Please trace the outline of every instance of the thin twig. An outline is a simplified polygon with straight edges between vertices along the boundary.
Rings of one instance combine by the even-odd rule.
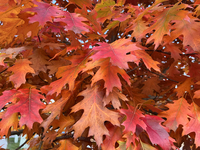
[[[167,52],[160,50],[151,50],[148,49],[144,51],[152,51],[159,52],[169,55],[171,55],[171,52]],[[180,55],[184,56],[191,55],[195,55],[199,53],[189,53],[187,54],[180,54]]]
[[[29,140],[28,138],[23,144],[19,146],[16,150],[18,150],[24,146]]]
[[[126,71],[127,74],[139,68],[141,66],[138,66],[128,71]]]
[[[6,71],[7,71],[8,68],[7,68],[2,71],[0,73],[1,74]]]
[[[40,144],[38,150],[41,150],[42,144],[43,146],[43,141],[40,141]]]
[[[149,69],[142,67],[144,69],[149,71],[150,72],[159,76],[167,79],[174,82],[179,83],[178,81],[171,79],[163,75],[149,70]]]
[[[63,136],[55,137],[57,138],[53,141],[55,142],[60,140],[65,139],[73,138],[73,135],[61,135]]]
[[[57,137],[56,138],[53,142],[54,142],[65,139],[73,138],[73,137],[72,133],[71,135],[64,135]],[[79,137],[78,140],[80,141],[91,142],[94,140],[91,140],[91,137]]]

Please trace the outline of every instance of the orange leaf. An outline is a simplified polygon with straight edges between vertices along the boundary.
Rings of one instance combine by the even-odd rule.
[[[193,80],[192,78],[189,78],[185,80],[182,84],[177,87],[179,88],[177,88],[173,91],[177,92],[177,95],[179,98],[184,96],[187,91],[191,96],[191,86],[193,83],[192,79]]]
[[[53,88],[47,93],[50,95],[54,94],[52,93],[57,93],[57,95],[60,93],[64,85],[67,84],[69,85],[69,90],[73,90],[75,82],[75,80],[77,77],[80,71],[81,72],[84,68],[85,66],[81,64],[79,65],[71,65],[67,66],[59,67],[57,72],[56,75],[57,78],[62,78],[60,79],[59,79],[51,83],[50,86]]]
[[[79,150],[79,148],[73,144],[72,145],[72,140],[66,139],[68,140],[64,139],[66,140],[60,140],[59,143],[61,144],[58,149],[59,150]]]
[[[161,91],[160,90],[160,86],[158,85],[160,82],[159,78],[155,77],[150,77],[152,78],[148,78],[144,83],[144,85],[142,89],[142,93],[148,95],[154,95],[155,90],[157,92]]]
[[[144,63],[149,70],[152,68],[157,71],[160,72],[160,67],[159,69],[158,64],[161,64],[159,62],[155,61],[151,58],[152,57],[148,55],[145,51],[141,50],[136,50],[131,53],[136,56],[138,59],[138,60],[141,59],[142,59]],[[137,63],[138,61],[135,62]]]
[[[174,104],[169,104],[165,105],[169,108],[169,110],[162,112],[158,115],[161,117],[163,117],[167,118],[167,121],[164,122],[164,125],[170,129],[176,131],[176,130],[180,124],[184,126],[188,123],[189,119],[188,121],[188,114],[190,113],[189,106],[190,106],[187,101],[183,98],[181,98],[177,100],[174,100]]]
[[[153,21],[155,22],[155,23],[143,32],[143,36],[147,34],[147,33],[151,33],[154,29],[156,31],[148,38],[147,43],[152,42],[150,41],[154,40],[155,48],[156,50],[161,43],[164,35],[168,34],[169,36],[170,34],[170,22],[173,20],[181,20],[182,16],[180,15],[182,10],[180,9],[186,8],[188,5],[181,3],[181,4],[178,2],[170,8],[167,8],[163,9],[164,6],[160,6],[160,10],[163,10],[158,13],[157,14]]]
[[[47,105],[47,107],[41,112],[44,113],[49,113],[50,111],[50,114],[48,118],[42,122],[41,126],[44,128],[44,132],[45,134],[48,129],[50,125],[57,116],[59,119],[62,110],[65,105],[66,104],[68,100],[71,95],[71,93],[70,92],[65,90],[65,91],[62,92],[62,98],[58,100],[52,104]]]
[[[72,112],[76,112],[80,110],[84,110],[82,117],[77,121],[73,127],[75,131],[74,136],[76,138],[78,138],[83,132],[87,127],[90,127],[88,136],[94,136],[95,139],[97,144],[100,146],[101,142],[102,144],[102,139],[103,135],[109,135],[109,133],[104,124],[105,121],[108,121],[115,125],[119,126],[119,122],[118,120],[119,114],[113,111],[109,110],[105,107],[104,108],[102,100],[103,98],[103,91],[101,90],[96,86],[92,87],[94,88],[89,87],[85,90],[78,95],[80,95],[84,96],[84,99],[80,102],[76,104],[76,105],[72,107]]]
[[[183,40],[183,45],[185,46],[190,45],[194,50],[195,51],[200,52],[200,36],[199,34],[195,34],[200,30],[199,22],[196,22],[197,19],[193,17],[191,18],[187,16],[185,18],[181,20],[177,20],[175,21],[175,25],[173,27],[175,30],[171,32],[171,36],[173,40],[174,39],[180,36],[181,35],[183,35],[184,39]]]
[[[200,133],[198,129],[200,128],[200,107],[194,103],[193,102],[190,108],[192,112],[190,115],[190,119],[189,123],[186,124],[183,128],[183,135],[186,134],[188,134],[192,132],[195,132],[195,137],[194,142],[198,148],[199,145],[200,147]]]
[[[43,49],[38,49],[34,50],[32,55],[30,57],[31,59],[30,60],[32,64],[31,66],[35,71],[36,76],[38,74],[39,74],[40,71],[46,72],[47,68],[46,65],[48,65],[51,63],[47,60],[49,60],[49,58]]]
[[[113,92],[110,92],[108,96],[104,97],[103,102],[104,102],[104,106],[105,105],[109,104],[109,102],[112,102],[113,107],[117,109],[119,109],[120,105],[121,106],[119,98],[120,99],[124,101],[128,101],[128,100],[125,95],[120,92],[115,86],[112,91]]]
[[[109,62],[111,60],[107,59],[100,59],[100,60],[94,62],[92,61],[86,65],[88,66],[83,70],[88,70],[94,68],[98,66],[100,66],[100,68],[97,72],[92,79],[92,85],[98,81],[102,79],[105,81],[106,94],[108,96],[109,93],[112,92],[114,86],[121,90],[121,87],[122,85],[118,76],[119,73],[130,85],[129,77],[130,78],[123,69],[118,68],[120,67],[114,66]]]
[[[14,113],[12,114],[8,117],[3,117],[1,121],[0,122],[0,137],[3,137],[5,135],[6,137],[11,126],[14,130],[17,130],[18,128],[18,113]]]
[[[29,60],[25,59],[20,59],[16,61],[14,66],[13,66],[9,68],[8,67],[8,71],[12,71],[14,74],[9,77],[10,82],[11,81],[15,84],[15,88],[17,88],[22,84],[26,82],[26,78],[25,77],[28,72],[31,73],[35,73],[34,69],[29,66],[30,63],[31,65],[31,62]]]

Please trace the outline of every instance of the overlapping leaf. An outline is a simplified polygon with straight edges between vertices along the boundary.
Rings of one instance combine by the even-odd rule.
[[[38,93],[39,91],[35,89],[19,89],[18,92],[19,92],[16,96],[19,100],[17,103],[7,108],[7,110],[4,116],[3,115],[3,119],[7,117],[9,117],[14,113],[19,112],[21,116],[19,123],[20,126],[26,125],[29,129],[31,129],[34,122],[39,122],[40,124],[43,120],[40,115],[39,112],[39,110],[45,108],[44,102],[43,104],[40,99],[45,99],[43,98],[45,97]]]
[[[119,78],[118,75],[119,73],[130,85],[129,77],[124,70],[119,68],[120,67],[114,66],[110,63],[110,59],[100,59],[100,60],[93,62],[93,61],[87,64],[87,67],[83,70],[87,70],[100,66],[100,68],[92,79],[92,85],[98,81],[102,79],[106,82],[105,83],[104,85],[106,89],[106,94],[108,97],[108,95],[111,91],[112,93],[113,87],[118,87],[116,88],[121,89],[122,84],[121,83]]]
[[[186,124],[183,128],[183,134],[188,134],[192,132],[196,133],[195,134],[195,139],[194,141],[198,148],[199,145],[200,147],[200,134],[199,130],[197,130],[200,126],[200,116],[199,118],[200,114],[199,116],[200,112],[200,107],[194,103],[193,102],[190,108],[192,113],[188,114],[189,116],[190,114],[190,119],[189,123]]]
[[[187,101],[183,98],[181,98],[179,99],[175,101],[174,100],[174,104],[169,104],[165,105],[170,109],[159,114],[159,116],[167,118],[167,121],[164,122],[164,125],[170,129],[176,131],[176,129],[177,129],[179,125],[181,125],[185,126],[188,122],[189,121],[188,118],[188,114],[190,114],[189,106],[190,106]]]
[[[26,78],[25,77],[27,73],[35,73],[34,69],[29,66],[30,63],[31,65],[31,62],[29,60],[25,59],[20,59],[16,61],[14,66],[13,66],[9,68],[8,67],[8,71],[12,71],[14,74],[9,77],[9,80],[13,82],[16,88],[17,88],[22,84],[26,82]]]
[[[80,95],[84,96],[84,99],[80,102],[76,104],[76,105],[72,107],[72,112],[76,112],[80,110],[84,110],[83,114],[79,120],[77,121],[73,127],[75,131],[74,137],[77,138],[80,136],[87,127],[90,127],[88,136],[94,136],[95,139],[97,144],[100,145],[102,142],[103,135],[109,135],[109,133],[107,129],[104,124],[105,121],[108,121],[115,125],[119,126],[119,122],[118,120],[119,114],[116,112],[109,110],[105,107],[104,108],[102,100],[104,95],[103,91],[98,88],[98,86],[94,86],[93,88],[89,87],[85,90],[78,95]]]
[[[57,17],[62,15],[59,14],[63,12],[58,8],[59,7],[49,5],[49,4],[43,2],[39,2],[35,0],[33,0],[33,3],[38,6],[30,8],[28,8],[23,11],[30,12],[34,12],[34,16],[28,18],[31,20],[29,21],[30,23],[39,22],[40,25],[43,26],[45,25],[47,21],[52,21],[53,17]]]
[[[131,42],[127,39],[120,39],[110,44],[102,42],[103,43],[97,43],[101,46],[94,47],[93,50],[98,52],[92,56],[91,57],[94,61],[98,60],[102,58],[106,58],[110,57],[110,61],[114,66],[118,66],[119,68],[128,69],[128,65],[127,62],[131,62],[139,60],[133,55],[131,54],[128,55],[127,53],[128,53],[135,50],[139,50],[140,48],[134,43],[129,43]]]
[[[162,122],[165,120],[157,116],[144,115],[146,116],[143,118],[142,119],[146,125],[146,130],[152,143],[155,144],[159,144],[162,149],[165,150],[169,150],[171,149],[171,145],[169,139],[169,135],[167,131],[161,126],[161,122]]]

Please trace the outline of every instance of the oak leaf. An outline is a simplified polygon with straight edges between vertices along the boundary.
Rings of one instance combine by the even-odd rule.
[[[19,100],[17,103],[7,108],[7,110],[3,118],[8,117],[12,114],[16,112],[19,112],[21,116],[19,123],[19,124],[21,128],[24,124],[25,125],[30,129],[31,129],[34,122],[39,122],[40,124],[43,120],[40,115],[39,112],[39,110],[45,108],[44,102],[43,104],[40,99],[44,99],[44,96],[38,93],[39,91],[35,89],[31,89],[32,88],[28,89],[19,89],[18,92],[19,92],[16,96]]]
[[[65,25],[64,27],[66,31],[71,30],[75,32],[76,33],[80,33],[84,31],[84,32],[88,32],[89,31],[87,25],[83,23],[83,21],[87,21],[86,19],[82,17],[78,14],[74,13],[70,13],[66,11],[61,14],[66,17],[64,18],[57,18],[53,21],[58,22],[62,22],[66,23],[66,27]]]
[[[195,137],[194,142],[198,148],[199,145],[200,147],[200,133],[198,129],[200,128],[200,107],[193,102],[194,103],[192,103],[190,108],[191,112],[189,115],[188,113],[190,120],[183,128],[183,136],[184,134],[188,134],[192,132],[196,133],[195,134]]]
[[[0,130],[0,137],[1,137],[5,136],[3,135],[8,136],[8,132],[11,126],[11,128],[17,130],[18,128],[18,113],[14,113],[12,114],[8,117],[3,117],[1,121],[0,122],[1,129]]]
[[[180,54],[182,53],[178,46],[174,44],[170,43],[171,44],[167,44],[166,43],[165,48],[164,50],[168,52],[171,52],[171,57],[174,58],[175,61],[180,60],[178,59],[182,59],[181,58]]]
[[[100,66],[99,70],[97,72],[92,79],[92,85],[98,81],[102,79],[106,82],[105,83],[104,85],[106,89],[106,95],[108,96],[112,91],[114,87],[116,87],[121,90],[121,86],[122,86],[119,78],[118,75],[119,74],[123,77],[128,84],[130,84],[129,77],[124,70],[116,66],[114,66],[110,63],[110,59],[108,58],[106,59],[101,59],[97,61],[92,61],[88,63],[87,62],[87,66],[84,70],[84,71],[87,70]]]
[[[72,94],[68,91],[64,90],[63,92],[62,90],[62,98],[61,98],[52,104],[47,105],[45,109],[42,110],[42,113],[49,113],[50,111],[50,114],[46,120],[41,123],[41,127],[45,128],[44,129],[44,132],[45,134],[48,129],[50,125],[56,117],[59,118],[63,108],[67,102],[69,98],[71,95]]]
[[[149,70],[152,68],[157,71],[160,72],[160,68],[158,66],[160,63],[156,61],[155,61],[150,57],[152,56],[150,56],[143,50],[135,50],[131,52],[135,57],[136,55],[137,60],[134,62],[138,64],[140,59],[142,59],[144,63]]]
[[[72,143],[72,140],[68,139],[66,140],[60,140],[59,143],[61,144],[58,149],[59,150],[79,150],[79,148]]]
[[[115,144],[120,138],[121,140],[122,133],[121,128],[117,126],[113,126],[113,125],[109,123],[107,124],[106,125],[106,126],[109,131],[109,135],[106,135],[106,137],[102,144],[101,145],[102,150],[115,150]]]
[[[120,109],[120,113],[124,114],[125,116],[126,114],[126,120],[121,124],[124,126],[125,126],[124,132],[126,133],[127,132],[132,131],[133,135],[136,131],[136,126],[138,125],[144,129],[146,128],[146,124],[141,120],[142,116],[143,118],[144,116],[141,111],[131,106],[127,105],[128,107],[128,109]]]
[[[130,62],[132,62],[138,60],[135,56],[131,54],[126,54],[132,51],[142,49],[138,47],[137,47],[136,43],[130,43],[130,40],[126,39],[120,39],[110,44],[104,42],[100,43],[96,43],[100,45],[101,46],[97,46],[92,49],[97,52],[92,56],[91,57],[94,61],[98,60],[102,58],[106,58],[110,57],[110,61],[114,66],[118,66],[120,68],[127,69],[129,68],[127,63]]]
[[[48,93],[49,95],[53,95],[51,94],[57,93],[57,95],[60,93],[64,85],[67,84],[69,85],[69,90],[73,90],[75,84],[75,80],[80,72],[84,69],[85,65],[79,64],[81,65],[71,65],[67,66],[59,67],[57,72],[56,74],[56,78],[57,76],[58,80],[55,81],[50,84],[50,85],[52,88]],[[60,77],[62,79],[59,79]]]
[[[116,112],[109,110],[105,107],[103,105],[102,98],[103,100],[104,92],[97,87],[99,86],[94,86],[93,88],[89,87],[85,90],[78,95],[80,95],[84,96],[84,99],[80,102],[76,104],[76,105],[72,107],[72,111],[70,112],[76,112],[80,110],[84,110],[83,114],[79,120],[73,125],[74,131],[75,129],[74,137],[77,138],[80,136],[87,127],[90,127],[88,136],[94,136],[94,138],[96,141],[97,145],[100,145],[102,142],[103,135],[109,135],[109,133],[107,129],[104,124],[105,121],[108,121],[114,125],[115,125],[119,126],[119,122],[118,120],[119,114]]]
[[[29,60],[25,59],[20,59],[16,61],[14,65],[15,66],[13,66],[7,69],[9,70],[6,71],[12,71],[14,74],[9,77],[9,80],[13,82],[15,87],[16,88],[20,87],[20,85],[26,82],[26,78],[25,77],[28,72],[31,73],[35,73],[34,69],[29,66],[30,63],[31,65],[31,62]]]
[[[165,127],[162,127],[160,123],[164,121],[165,120],[157,116],[144,115],[146,116],[142,118],[141,118],[144,122],[146,126],[146,131],[148,134],[150,139],[153,144],[157,144],[161,146],[160,147],[164,150],[169,150],[171,149],[171,145],[169,140],[169,136],[168,132],[163,128]]]
[[[185,126],[188,122],[189,121],[188,118],[188,114],[190,114],[189,106],[190,106],[186,100],[182,97],[182,98],[177,99],[179,100],[173,100],[174,104],[168,104],[165,106],[169,108],[169,110],[162,112],[158,115],[161,117],[163,117],[167,118],[167,121],[164,122],[164,125],[170,129],[176,131],[176,129],[177,129],[179,125],[181,125]]]
[[[171,38],[174,39],[180,36],[181,35],[183,35],[184,39],[183,37],[183,46],[185,46],[190,45],[194,50],[195,51],[199,52],[200,50],[200,35],[195,33],[200,29],[199,24],[199,22],[197,22],[197,19],[193,17],[190,18],[190,17],[186,15],[182,20],[178,20],[174,21],[175,23],[175,25],[173,27],[175,30],[171,32]],[[195,38],[193,37],[195,34]],[[192,39],[194,40],[191,40]]]
[[[17,90],[13,89],[14,90],[10,90],[4,91],[2,96],[0,96],[0,109],[2,109],[6,104],[10,102],[15,103],[17,101],[17,97],[16,96],[19,92]]]
[[[31,59],[30,60],[32,65],[31,66],[34,70],[36,75],[39,74],[40,71],[46,72],[47,70],[47,66],[45,66],[50,64],[50,62],[48,60],[49,58],[43,49],[36,49],[32,52],[34,53],[30,56]]]
[[[191,78],[189,78],[185,80],[182,84],[177,87],[174,91],[177,92],[177,95],[180,99],[180,97],[184,97],[184,96],[187,91],[190,95],[191,93],[191,86],[193,83],[193,79]]]
[[[43,2],[39,2],[35,0],[33,0],[33,3],[38,6],[32,8],[28,8],[23,11],[25,12],[34,12],[34,16],[28,18],[31,20],[29,21],[30,23],[39,22],[40,25],[43,26],[45,25],[47,21],[52,21],[53,17],[59,17],[62,12],[59,8],[55,6],[50,6],[52,5]]]
[[[155,90],[157,92],[161,91],[160,90],[160,86],[158,85],[160,82],[160,80],[156,77],[150,77],[152,78],[148,78],[144,83],[144,85],[142,89],[142,93],[148,95],[154,95]]]
[[[0,37],[0,41],[1,45],[6,44],[8,44],[12,42],[14,37],[16,34],[18,30],[17,31],[17,26],[23,25],[24,21],[18,17],[18,15],[22,9],[25,8],[27,7],[28,3],[31,3],[28,1],[25,3],[23,8],[22,7],[21,5],[17,5],[13,2],[15,1],[9,1],[9,2],[2,6],[0,3],[0,18],[1,22]],[[2,11],[3,10],[5,11]]]
[[[1,66],[5,66],[4,61],[7,57],[11,58],[12,56],[9,54],[4,53],[0,53],[0,64]]]
[[[106,105],[110,103],[108,102],[112,102],[113,107],[117,109],[119,109],[120,105],[121,107],[120,100],[120,99],[124,101],[128,101],[128,100],[125,95],[120,92],[115,86],[112,91],[113,92],[110,92],[108,96],[105,96],[103,100],[105,106]]]
[[[154,24],[148,28],[143,32],[143,35],[147,35],[146,34],[151,32],[151,31],[155,30],[155,32],[148,38],[147,43],[152,42],[150,41],[154,40],[155,48],[153,49],[157,49],[158,47],[161,43],[164,35],[168,34],[169,36],[170,34],[170,22],[173,20],[181,20],[182,16],[180,15],[182,10],[180,9],[183,9],[187,7],[188,5],[181,3],[180,5],[179,2],[178,2],[170,8],[164,8],[164,6],[159,6],[159,10],[160,12],[156,14],[160,14],[155,17],[152,21],[154,21]],[[160,11],[161,9],[163,11]]]

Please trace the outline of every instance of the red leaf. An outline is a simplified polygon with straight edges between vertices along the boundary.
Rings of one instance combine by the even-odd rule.
[[[146,130],[152,143],[155,144],[161,145],[159,146],[164,150],[171,150],[171,145],[169,139],[169,135],[167,131],[159,124],[165,120],[157,116],[144,115],[146,116],[142,118],[141,118],[144,122],[146,125]]]
[[[122,133],[121,128],[116,126],[111,125],[113,124],[108,123],[106,126],[109,131],[109,135],[108,136],[107,134],[105,139],[101,145],[102,150],[116,150],[115,148],[115,144],[120,138],[121,140]]]
[[[15,96],[20,99],[17,103],[7,108],[7,110],[3,118],[8,117],[12,114],[16,112],[19,112],[21,116],[19,123],[22,128],[23,125],[27,125],[28,128],[31,129],[34,122],[38,122],[40,123],[44,120],[40,117],[39,110],[44,108],[45,106],[40,100],[40,99],[44,99],[44,97],[38,93],[39,91],[35,89],[21,89],[17,91],[20,93]]]
[[[97,43],[101,46],[94,47],[93,50],[98,52],[92,56],[91,57],[94,61],[98,60],[102,58],[106,58],[110,57],[110,62],[115,66],[117,66],[124,69],[128,69],[129,68],[127,62],[133,62],[135,60],[136,62],[137,58],[133,55],[131,54],[127,55],[130,51],[139,50],[140,48],[136,46],[136,44],[130,43],[130,40],[126,39],[120,39],[110,44],[106,43]]]
[[[63,12],[62,15],[66,17],[64,18],[59,18],[55,19],[55,22],[62,22],[66,23],[65,29],[67,30],[71,30],[75,32],[76,33],[80,33],[84,31],[87,32],[89,32],[87,25],[82,22],[83,21],[88,21],[85,18],[81,17],[80,16],[80,15],[75,13]]]
[[[4,91],[2,96],[0,96],[0,109],[1,109],[9,102],[15,103],[17,99],[16,95],[18,94],[18,91],[14,89],[12,90]]]
[[[29,8],[28,8],[23,11],[26,11],[35,12],[34,16],[30,17],[29,16],[30,20],[29,22],[31,23],[38,22],[39,22],[40,25],[43,26],[45,25],[47,21],[52,21],[53,17],[58,17],[63,12],[56,7],[57,6],[52,6],[46,3],[42,2],[38,2],[35,0],[33,0],[33,3],[38,6],[37,7]]]
[[[125,115],[126,115],[127,118],[126,119],[122,124],[124,126],[125,126],[124,132],[126,133],[127,132],[132,131],[133,135],[136,131],[136,125],[138,125],[144,129],[146,128],[146,124],[141,120],[142,116],[143,118],[144,116],[140,110],[134,108],[134,107],[127,105],[128,107],[128,109],[121,109],[120,112],[121,113]]]

